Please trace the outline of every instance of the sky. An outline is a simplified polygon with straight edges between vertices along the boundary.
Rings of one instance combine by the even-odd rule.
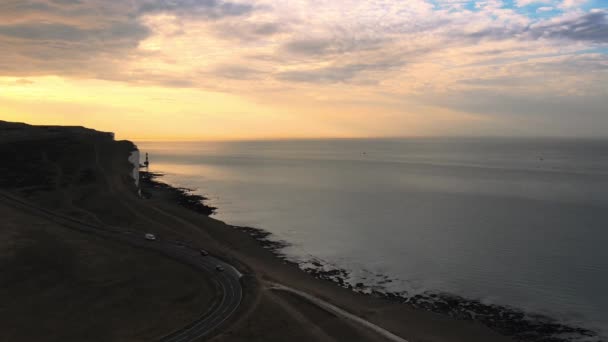
[[[453,136],[541,136],[608,137],[608,0],[334,0],[0,0],[0,119],[38,124],[82,125],[116,133],[119,138],[161,140],[256,139],[342,137]]]

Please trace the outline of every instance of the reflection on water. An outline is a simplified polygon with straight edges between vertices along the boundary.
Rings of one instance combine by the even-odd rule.
[[[571,319],[608,326],[608,253],[605,247],[608,239],[608,141],[509,139],[403,139],[399,140],[337,140],[172,143],[137,143],[142,152],[150,152],[153,171],[167,172],[166,181],[179,186],[193,187],[211,199],[211,205],[219,207],[217,217],[232,224],[261,227],[294,244],[284,251],[296,259],[305,260],[313,256],[352,271],[357,281],[374,282],[377,274],[389,274],[395,281],[384,285],[393,290],[422,291],[426,289],[441,290],[498,303],[512,305]]]

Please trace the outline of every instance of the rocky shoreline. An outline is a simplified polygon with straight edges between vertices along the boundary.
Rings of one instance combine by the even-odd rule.
[[[475,320],[502,334],[523,342],[603,342],[600,336],[594,331],[561,323],[556,320],[546,316],[537,314],[531,314],[515,308],[491,304],[485,304],[478,300],[469,299],[448,293],[441,293],[425,292],[421,294],[409,295],[406,291],[394,292],[379,290],[377,286],[372,287],[360,282],[354,283],[350,281],[350,273],[346,270],[333,267],[327,270],[327,264],[320,260],[312,260],[305,263],[296,263],[281,252],[289,243],[282,241],[275,241],[270,238],[272,233],[257,228],[236,226],[230,226],[249,235],[257,241],[261,247],[270,251],[278,258],[286,262],[295,264],[301,269],[316,278],[333,282],[342,287],[359,293],[372,295],[396,302],[410,305],[415,308],[442,314],[461,320]],[[203,196],[193,194],[191,189],[175,187],[157,180],[164,174],[145,171],[140,172],[140,181],[148,186],[168,190],[179,205],[201,214],[209,216],[218,209],[203,203],[208,199]],[[379,285],[391,281],[388,277],[384,276]]]
[[[408,295],[406,291],[396,292],[378,290],[377,286],[371,287],[360,282],[352,284],[349,280],[349,271],[338,268],[327,269],[326,264],[319,260],[302,263],[294,262],[281,252],[283,248],[289,246],[287,242],[268,239],[272,234],[261,229],[247,227],[231,226],[234,228],[247,233],[259,242],[261,246],[271,251],[277,257],[286,262],[294,263],[301,269],[316,278],[333,282],[340,286],[362,294],[366,294],[405,304],[409,304],[414,308],[447,315],[460,320],[476,320],[502,334],[523,342],[572,342],[576,341],[595,342],[604,342],[594,331],[561,323],[554,319],[540,314],[531,314],[518,309],[494,304],[485,304],[478,300],[469,299],[448,293],[436,293],[428,291],[422,294]],[[392,281],[384,275],[381,283],[386,283]]]
[[[208,216],[214,213],[218,209],[203,203],[208,199],[203,196],[193,194],[194,189],[184,188],[177,188],[163,182],[156,180],[164,175],[162,173],[158,173],[146,171],[140,171],[140,182],[148,187],[161,189],[165,190],[171,194],[179,205],[204,215]],[[142,192],[142,197],[148,197],[150,196],[147,192]]]

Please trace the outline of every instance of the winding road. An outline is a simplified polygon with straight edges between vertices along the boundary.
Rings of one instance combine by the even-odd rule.
[[[240,281],[242,275],[231,265],[212,256],[202,256],[200,250],[174,241],[164,241],[160,239],[153,241],[146,240],[143,233],[133,232],[114,227],[103,227],[85,222],[66,216],[58,214],[30,203],[0,190],[0,201],[19,209],[27,211],[35,215],[41,216],[71,229],[126,243],[136,247],[150,249],[158,252],[177,261],[191,266],[198,270],[207,274],[221,292],[221,298],[201,316],[189,325],[161,338],[161,342],[183,342],[196,341],[210,334],[217,329],[235,313],[242,301],[242,289]],[[218,265],[223,267],[225,271],[216,271]]]

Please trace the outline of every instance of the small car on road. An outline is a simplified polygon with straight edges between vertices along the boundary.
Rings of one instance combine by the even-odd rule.
[[[146,240],[153,241],[157,240],[157,238],[154,234],[146,233],[144,237],[145,237]]]
[[[215,267],[216,271],[221,272],[223,272],[225,270],[223,266],[219,265],[218,265]]]
[[[200,249],[200,254],[203,256],[208,256],[209,254],[206,250],[202,249]]]

